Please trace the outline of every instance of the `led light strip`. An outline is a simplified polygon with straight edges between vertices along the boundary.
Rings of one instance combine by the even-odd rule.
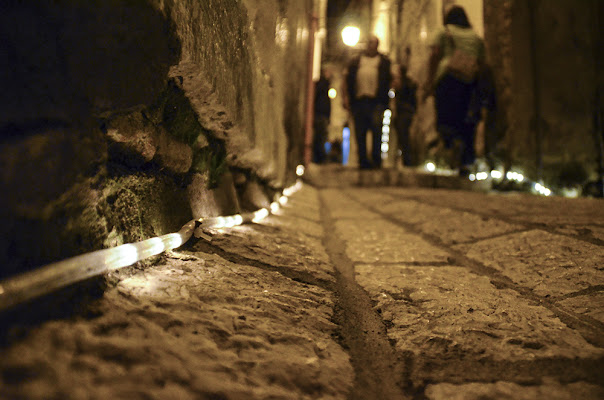
[[[294,185],[285,189],[271,205],[270,210],[264,208],[253,212],[222,217],[204,218],[192,220],[183,226],[180,231],[134,243],[121,245],[113,248],[100,250],[84,254],[44,266],[35,270],[0,281],[0,312],[16,305],[52,292],[69,285],[114,270],[128,266],[146,258],[177,248],[189,240],[197,228],[226,228],[236,226],[248,222],[256,223],[279,210],[281,206],[287,204],[287,199],[303,186],[300,180]]]
[[[521,183],[525,181],[529,182],[532,190],[537,193],[546,197],[554,194],[552,190],[540,183],[528,180],[524,175],[515,171],[508,171],[505,176],[507,180]],[[468,179],[473,182],[486,180],[490,177],[500,181],[504,176],[501,171],[494,169],[489,172],[487,171],[483,171],[476,173],[469,174]],[[425,170],[431,173],[442,173],[451,175],[455,172],[452,170],[439,170],[433,162],[427,162],[424,166]]]

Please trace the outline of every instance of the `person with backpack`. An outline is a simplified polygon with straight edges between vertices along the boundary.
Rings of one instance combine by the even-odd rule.
[[[446,148],[452,150],[451,168],[458,169],[461,176],[467,176],[475,160],[475,149],[474,145],[476,128],[478,121],[469,115],[472,96],[476,88],[478,72],[484,63],[485,57],[484,41],[478,36],[471,26],[464,9],[459,6],[453,6],[447,12],[444,19],[444,28],[437,33],[431,43],[431,52],[428,63],[428,77],[424,90],[424,98],[433,94],[435,100],[436,116],[436,128]]]

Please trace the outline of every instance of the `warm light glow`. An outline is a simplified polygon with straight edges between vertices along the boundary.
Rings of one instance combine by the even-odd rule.
[[[564,197],[573,198],[578,198],[580,194],[580,193],[579,189],[575,188],[567,188],[562,190],[562,193]]]
[[[143,256],[150,256],[158,254],[165,250],[165,245],[163,241],[159,237],[155,237],[145,241],[146,246],[141,252],[141,258],[146,258]]]
[[[334,99],[337,97],[337,90],[334,88],[330,88],[328,92],[328,94],[329,98]]]
[[[272,202],[270,205],[270,209],[271,213],[276,213],[279,209],[279,203],[275,202]]]
[[[302,165],[298,165],[296,168],[296,175],[301,177],[302,176],[303,176],[305,171],[305,167]]]
[[[391,98],[391,99],[395,98],[396,94],[394,90],[392,89],[390,89],[388,93],[389,98]]]
[[[388,125],[383,125],[382,129],[382,133],[386,135],[388,135],[390,133],[390,129]]]
[[[116,247],[105,257],[105,264],[108,269],[115,269],[130,265],[135,263],[138,259],[138,251],[135,245],[131,244],[127,244]]]
[[[233,217],[232,216],[228,216],[224,218],[224,227],[226,228],[230,228],[234,226],[235,226],[235,222]]]
[[[346,26],[342,31],[342,38],[345,45],[352,47],[356,46],[358,44],[360,37],[360,29],[356,27],[352,26]]]
[[[432,172],[434,172],[436,169],[435,163],[429,162],[425,165],[427,171]]]
[[[386,109],[384,112],[384,117],[391,118],[392,114],[392,111],[390,109]]]
[[[183,243],[183,238],[181,234],[177,233],[172,233],[174,234],[168,234],[161,237],[162,240],[165,246],[165,250],[169,250],[174,249],[180,247]]]
[[[283,48],[287,44],[289,36],[289,32],[286,18],[280,18],[275,27],[275,43]],[[298,30],[298,37],[300,33]]]
[[[476,179],[480,181],[480,180],[484,180],[488,179],[489,175],[487,172],[480,172],[476,174]]]
[[[261,221],[269,215],[269,211],[265,208],[261,208],[263,209],[258,210],[255,212],[254,213],[254,218],[253,216],[252,222],[257,223]]]
[[[469,176],[469,180],[472,181],[472,182],[476,180],[476,175],[474,174],[470,174]]]
[[[421,40],[426,40],[428,36],[427,29],[427,21],[425,16],[422,16],[420,22],[420,30],[419,35]]]
[[[387,153],[389,149],[389,144],[385,142],[383,142],[381,146],[381,149],[382,153]]]
[[[280,205],[284,206],[285,205],[288,203],[288,197],[284,196],[281,196],[278,201]]]
[[[551,191],[551,190],[539,183],[535,183],[534,185],[534,189],[539,193],[545,196],[550,196],[552,192]]]
[[[503,173],[501,171],[497,170],[492,170],[491,173],[491,177],[495,179],[501,179],[503,177]]]
[[[506,178],[509,180],[513,180],[518,182],[522,182],[524,181],[524,177],[522,174],[512,171],[508,171],[506,174]]]

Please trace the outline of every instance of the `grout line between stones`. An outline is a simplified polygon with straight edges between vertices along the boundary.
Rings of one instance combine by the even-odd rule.
[[[600,347],[604,347],[604,323],[584,315],[579,315],[575,313],[564,309],[560,306],[556,304],[554,300],[545,298],[534,294],[532,290],[518,285],[499,271],[468,257],[461,252],[445,244],[437,237],[424,232],[420,230],[413,224],[405,223],[399,220],[393,220],[389,214],[385,213],[374,207],[364,204],[348,192],[344,192],[349,198],[385,219],[421,237],[428,242],[437,247],[443,249],[451,255],[451,262],[463,266],[480,275],[487,276],[495,287],[502,289],[503,288],[514,290],[522,297],[533,302],[545,307],[551,311],[564,323],[573,329],[576,329],[587,341],[596,346]]]
[[[387,336],[386,327],[381,319],[374,310],[369,296],[356,282],[354,276],[354,264],[345,253],[345,244],[339,238],[335,229],[335,225],[321,192],[319,193],[321,204],[321,217],[324,229],[324,246],[336,271],[336,302],[334,316],[334,321],[339,327],[341,345],[349,352],[355,373],[354,387],[348,397],[352,400],[377,399],[411,399],[404,391],[409,389],[410,364],[411,359],[407,357],[398,358]]]
[[[526,228],[517,231],[521,232],[533,230],[541,230],[552,234],[569,237],[581,241],[599,246],[604,246],[604,240],[596,238],[588,238],[578,235],[574,235],[562,232],[555,229],[549,228],[544,224],[519,221],[512,218],[508,218],[494,215],[484,212],[477,212],[474,210],[470,210],[459,207],[448,206],[437,204],[428,200],[414,196],[402,196],[404,199],[409,200],[439,208],[444,208],[459,212],[464,212],[482,217],[498,220],[511,225],[522,225]],[[385,194],[392,198],[393,203],[401,199],[393,194],[386,192]],[[601,224],[593,224],[591,225],[599,227]],[[349,197],[354,198],[354,195]]]

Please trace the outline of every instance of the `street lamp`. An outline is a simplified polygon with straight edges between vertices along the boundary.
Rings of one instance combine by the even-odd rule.
[[[344,43],[348,46],[352,47],[356,46],[359,41],[360,37],[360,29],[354,26],[346,26],[342,31],[342,38]]]

